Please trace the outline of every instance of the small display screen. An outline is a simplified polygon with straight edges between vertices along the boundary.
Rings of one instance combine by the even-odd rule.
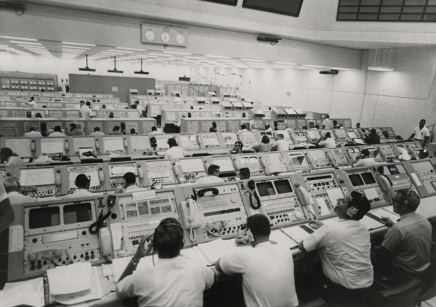
[[[181,159],[179,162],[183,173],[201,172],[205,172],[205,170],[204,165],[202,159]]]
[[[48,207],[44,208],[29,209],[29,229],[34,229],[50,227],[56,226],[60,225],[60,211],[59,207]]]
[[[376,183],[376,181],[373,175],[374,174],[367,172],[369,173],[362,173],[361,175],[366,185],[367,184],[372,184]]]
[[[359,186],[364,185],[364,183],[360,175],[361,174],[351,174],[353,175],[349,175],[349,178],[353,186]]]
[[[79,154],[79,149],[82,148],[92,148],[95,153],[95,138],[93,137],[74,137],[72,138],[71,138],[73,146],[73,149],[75,154]]]
[[[307,135],[310,139],[319,139],[320,137],[320,135],[318,131],[309,131],[308,130]]]
[[[283,179],[285,180],[278,180],[274,181],[274,184],[278,193],[279,194],[290,193],[292,192],[292,188],[290,183],[289,180]]]
[[[235,170],[231,157],[220,157],[218,158],[212,158],[211,160],[211,164],[215,164],[219,166],[220,166],[220,172],[234,172]]]
[[[229,147],[230,146],[234,146],[235,142],[238,141],[237,135],[234,133],[226,133],[222,132],[221,135],[224,141],[225,145]]]
[[[157,149],[161,150],[165,150],[169,148],[169,145],[167,144],[168,140],[168,137],[163,137],[155,136],[156,141]]]
[[[32,157],[31,147],[32,139],[30,138],[20,138],[18,139],[5,139],[5,147],[9,148],[19,156],[19,157],[26,158]]]
[[[40,143],[41,141],[41,155],[44,156],[50,156],[48,157],[55,156],[60,156],[65,155],[65,149],[64,145],[65,143],[65,139],[63,138],[41,138]]]
[[[113,177],[121,177],[125,174],[129,172],[131,172],[136,175],[137,175],[137,168],[135,164],[136,163],[127,163],[125,164],[112,164],[109,166],[110,170],[110,176]]]
[[[342,129],[339,129],[335,130],[335,133],[338,138],[346,138],[347,136],[346,131]]]
[[[308,163],[305,156],[291,156],[292,162],[294,166],[309,167]]]
[[[123,153],[124,151],[124,146],[123,137],[103,137],[103,144],[104,152],[107,153]]]
[[[268,181],[266,182],[256,183],[257,190],[259,194],[260,197],[262,197],[274,195],[276,194],[273,186],[272,182]]]
[[[50,185],[54,185],[55,183],[55,173],[54,168],[40,168],[38,169],[21,169],[20,172],[20,180],[21,186],[33,186]]]
[[[325,160],[326,158],[326,156],[323,150],[311,150],[307,152],[313,160]]]
[[[217,147],[220,145],[216,134],[214,133],[204,133],[200,135],[200,137],[205,147]]]
[[[130,145],[130,146],[133,152],[141,152],[145,151],[149,149],[148,143],[149,143],[147,138],[146,136],[138,135],[131,135],[130,137],[129,135]]]
[[[72,224],[76,223],[92,221],[93,217],[92,216],[92,208],[90,203],[78,203],[80,204],[65,205],[63,209],[64,223],[67,224]]]

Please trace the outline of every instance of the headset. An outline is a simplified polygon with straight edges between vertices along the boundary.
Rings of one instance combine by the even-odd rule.
[[[395,192],[399,194],[400,194],[400,199],[397,201],[401,202],[407,206],[409,206],[410,200],[411,202],[411,195],[412,197],[414,192],[415,193],[412,189],[400,189]]]

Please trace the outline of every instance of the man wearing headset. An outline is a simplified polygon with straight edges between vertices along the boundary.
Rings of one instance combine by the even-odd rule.
[[[216,264],[217,271],[227,274],[242,274],[243,278],[243,293],[246,306],[255,307],[290,307],[298,305],[298,300],[295,288],[294,275],[294,267],[292,253],[290,249],[269,240],[271,229],[269,218],[262,214],[255,214],[247,218],[247,226],[248,232],[252,238],[237,235],[236,242],[239,245],[248,245],[237,248],[229,254],[220,258]]]
[[[212,286],[215,278],[215,271],[212,269],[197,263],[180,254],[180,251],[184,245],[183,239],[184,235],[184,231],[178,220],[174,218],[166,218],[161,221],[155,230],[152,236],[152,243],[146,246],[146,242],[149,238],[143,237],[139,243],[137,251],[128,265],[117,284],[117,294],[122,297],[137,297],[138,306],[160,306],[165,307],[169,306],[180,307],[203,306],[203,292]],[[155,266],[148,265],[142,262],[137,270],[138,261],[140,263],[141,258],[150,254],[152,249],[156,251],[159,259]]]
[[[92,196],[96,195],[96,194],[89,191],[91,181],[86,174],[80,174],[78,175],[77,175],[74,182],[77,189],[71,194],[66,195],[65,198],[69,198],[82,197]]]
[[[317,250],[321,260],[322,268],[322,272],[316,272],[314,278],[314,282],[322,298],[330,304],[344,303],[347,306],[369,306],[368,298],[373,281],[373,268],[370,257],[371,245],[369,231],[359,222],[370,209],[370,203],[365,195],[357,191],[353,191],[342,199],[339,199],[335,211],[339,218],[339,220],[320,226],[316,231],[300,242],[299,248],[304,251],[312,251]]]
[[[383,262],[381,264],[383,268],[391,264],[396,268],[420,278],[425,278],[426,271],[430,266],[430,254],[432,231],[432,227],[429,221],[424,217],[415,212],[420,203],[420,197],[416,192],[410,189],[401,189],[391,193],[393,204],[393,211],[400,215],[400,220],[396,223],[388,218],[381,218],[389,228],[380,247],[375,247],[375,252],[378,260]]]

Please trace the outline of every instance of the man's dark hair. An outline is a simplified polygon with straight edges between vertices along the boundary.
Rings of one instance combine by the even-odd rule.
[[[219,171],[220,167],[220,166],[213,164],[212,164],[208,167],[207,171],[208,175],[212,175],[217,171]]]
[[[113,131],[120,131],[121,127],[120,129],[120,126],[117,125],[113,127]]]
[[[244,124],[241,125],[241,130],[247,129],[246,125]]]
[[[348,208],[353,207],[357,209],[357,213],[353,216],[350,218],[353,220],[358,220],[362,219],[371,208],[371,205],[369,201],[365,195],[359,192],[355,191],[351,192],[351,194],[352,199],[348,202]]]
[[[130,134],[136,134],[136,130],[133,128],[130,129]]]
[[[411,212],[415,212],[418,207],[420,203],[420,196],[414,191],[410,189],[400,189],[392,193],[392,200],[398,202],[399,202],[407,206],[408,210]]]
[[[369,157],[370,155],[370,153],[368,149],[363,149],[361,152],[362,155],[366,157]]]
[[[87,189],[90,182],[90,181],[86,175],[84,174],[79,174],[75,179],[75,185],[79,188],[83,188]]]
[[[377,134],[376,130],[373,128],[371,130],[370,128],[370,133],[373,134]]]
[[[27,129],[30,131],[36,131],[35,127],[31,126]]]
[[[268,136],[264,135],[265,136],[262,136],[261,142],[264,144],[269,144],[270,140]]]
[[[13,154],[13,153],[12,149],[11,149],[7,147],[3,147],[2,149],[1,147],[0,154],[1,156],[6,158],[6,159],[12,156]]]
[[[151,129],[151,131],[157,131],[156,125],[155,127],[154,125]]]
[[[173,218],[167,218],[162,220],[156,228],[153,235],[153,248],[158,254],[160,258],[173,258],[179,255],[180,251],[183,247],[184,243],[183,244],[184,231],[180,223],[177,219]]]
[[[326,138],[331,138],[331,133],[330,132],[326,132],[325,137]]]
[[[131,172],[128,172],[124,174],[123,178],[126,184],[126,187],[132,185],[136,184],[136,178],[135,174]]]
[[[89,108],[91,106],[91,102],[89,101],[87,101],[86,104]]]
[[[169,138],[167,142],[170,148],[171,147],[177,146],[177,142],[176,142],[175,138]]]
[[[57,132],[62,132],[61,126],[58,125],[54,127],[54,131]]]
[[[95,126],[93,131],[96,132],[100,131],[100,127],[97,126],[96,128]]]
[[[75,123],[71,123],[70,126],[70,130],[73,130],[77,128],[77,125]]]
[[[256,215],[249,216],[247,219],[247,227],[252,233],[255,239],[259,236],[269,236],[271,232],[271,227],[269,219],[263,214],[254,214]]]

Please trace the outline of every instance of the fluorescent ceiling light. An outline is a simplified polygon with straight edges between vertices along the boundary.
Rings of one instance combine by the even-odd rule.
[[[87,46],[95,47],[97,45],[93,44],[80,43],[70,42],[62,42],[62,44],[69,45]]]
[[[326,69],[328,68],[324,66],[312,65],[301,65],[304,67],[316,69]]]
[[[196,56],[186,56],[185,58],[197,60],[205,60],[205,58],[204,57]]]
[[[168,51],[164,51],[164,53],[168,54],[181,55],[192,55],[191,53],[179,52]]]
[[[83,50],[87,50],[91,49],[89,47],[85,47],[73,46],[65,45],[67,46],[62,46],[63,50],[64,48],[67,49],[72,49]]]
[[[241,59],[248,62],[255,62],[262,63],[266,63],[266,61],[262,60],[248,59]]]
[[[210,58],[226,59],[231,59],[231,57],[223,56],[209,55],[205,55],[205,57]]]
[[[43,46],[42,45],[41,43],[28,42],[20,41],[12,41],[12,40],[9,42],[18,44],[23,45],[39,45]]]
[[[148,50],[144,49],[130,48],[124,47],[116,47],[116,49],[124,50],[139,51],[144,52]]]
[[[314,68],[306,66],[296,66],[295,68],[303,70],[313,70]]]
[[[149,53],[149,55],[159,56],[170,57],[171,55],[170,54],[158,53]]]
[[[6,36],[0,36],[0,38],[10,39],[17,40],[33,41],[38,41],[37,39],[27,38],[16,37]]]
[[[121,50],[108,49],[107,51],[119,53],[127,53],[132,54],[135,52],[131,51]]]
[[[375,71],[386,72],[390,72],[395,70],[393,68],[385,67],[368,67],[368,70]]]
[[[280,62],[273,62],[274,64],[283,65],[288,65],[293,66],[298,65],[294,63]]]

